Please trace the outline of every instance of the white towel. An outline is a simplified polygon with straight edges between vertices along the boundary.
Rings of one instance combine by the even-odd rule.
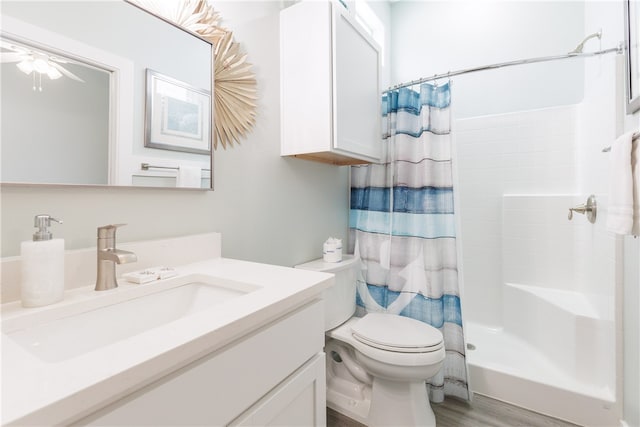
[[[193,166],[187,166],[181,165],[178,170],[177,176],[176,187],[201,188],[201,179],[202,173],[201,168]]]
[[[609,196],[609,206],[607,222],[607,229],[615,233],[624,235],[632,233],[634,213],[634,180],[631,160],[632,148],[632,141],[633,131],[620,136],[611,146]]]

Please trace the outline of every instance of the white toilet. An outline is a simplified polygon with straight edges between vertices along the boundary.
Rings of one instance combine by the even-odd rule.
[[[321,259],[296,266],[296,268],[335,273],[335,286],[325,291],[325,325],[326,333],[325,352],[327,356],[327,406],[349,417],[369,426],[436,426],[435,417],[428,400],[425,382],[439,371],[445,358],[443,336],[439,330],[417,320],[392,314],[370,313],[361,318],[353,317],[355,311],[356,283],[359,261],[352,256],[345,256],[340,263],[326,263]]]

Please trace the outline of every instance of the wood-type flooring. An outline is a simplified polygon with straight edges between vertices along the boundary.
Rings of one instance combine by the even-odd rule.
[[[447,399],[441,404],[431,404],[436,416],[437,427],[577,427],[577,425],[543,415],[480,395],[475,395],[472,404],[454,399]],[[363,425],[335,411],[327,409],[327,427],[363,427]]]

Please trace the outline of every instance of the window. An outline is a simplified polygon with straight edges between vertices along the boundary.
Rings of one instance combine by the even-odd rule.
[[[381,66],[384,66],[385,62],[385,54],[384,50],[385,44],[385,29],[383,24],[371,7],[368,5],[366,0],[355,0],[355,20],[367,31],[380,47]]]

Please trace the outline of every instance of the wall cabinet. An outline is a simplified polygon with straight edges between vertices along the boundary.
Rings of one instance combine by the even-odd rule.
[[[194,425],[207,426],[232,425],[291,425],[322,426],[326,425],[325,357],[322,351],[324,344],[324,313],[322,301],[316,300],[258,329],[249,335],[170,374],[150,385],[116,402],[80,421],[76,425],[122,426]]]
[[[281,155],[297,157],[341,165],[368,163],[379,161],[381,152],[380,61],[380,50],[376,43],[357,23],[342,4],[329,1],[302,1],[282,10],[280,16],[281,92]]]

